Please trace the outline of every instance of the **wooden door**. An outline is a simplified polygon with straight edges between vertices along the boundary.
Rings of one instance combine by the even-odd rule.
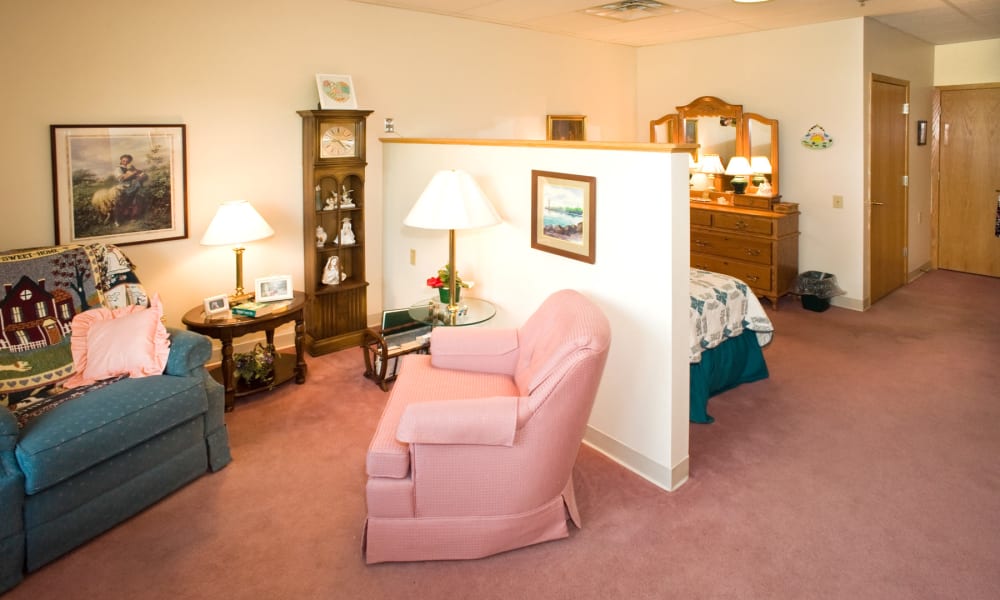
[[[908,100],[909,82],[876,75],[872,79],[871,97],[870,212],[871,243],[870,264],[870,283],[871,303],[875,302],[903,285],[906,280],[906,208],[907,196],[905,182],[906,168],[907,120],[903,107]]]
[[[940,93],[938,234],[937,239],[939,268],[1000,277],[1000,238],[996,230],[1000,199],[1000,85],[971,89],[966,87],[955,89],[943,88]]]

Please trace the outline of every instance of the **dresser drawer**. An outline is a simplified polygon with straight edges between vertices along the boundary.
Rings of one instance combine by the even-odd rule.
[[[764,217],[757,217],[740,214],[720,213],[713,214],[713,224],[715,228],[769,236],[773,235],[774,231],[774,220]]]
[[[719,257],[728,258],[768,265],[772,264],[772,243],[769,241],[739,236],[732,236],[695,230],[691,230],[691,253],[715,255]]]
[[[724,274],[740,279],[756,290],[766,292],[772,290],[771,270],[769,266],[753,264],[706,255],[691,253],[691,266],[697,268]]]
[[[712,223],[712,213],[708,211],[696,209],[690,209],[690,219],[691,225],[700,226],[711,227]]]

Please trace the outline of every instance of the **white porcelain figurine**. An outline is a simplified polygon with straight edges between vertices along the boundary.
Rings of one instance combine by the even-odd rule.
[[[318,247],[323,247],[326,243],[328,237],[327,233],[321,225],[316,227],[316,242]]]
[[[324,268],[322,279],[321,278],[322,283],[329,285],[337,285],[346,278],[346,274],[340,268],[339,261],[339,257],[335,255],[329,258]]]
[[[350,217],[344,217],[342,220],[342,225],[339,237],[340,243],[343,245],[350,245],[356,243],[355,235],[353,231]]]
[[[354,190],[352,189],[350,190],[346,189],[346,186],[342,185],[341,189],[341,193],[340,208],[351,208],[356,207],[351,196]]]

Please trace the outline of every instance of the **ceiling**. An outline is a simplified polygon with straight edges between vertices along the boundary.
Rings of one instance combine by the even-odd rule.
[[[661,0],[666,6],[658,15],[640,19],[622,20],[588,14],[583,10],[621,0],[473,0],[353,0],[363,3],[451,16],[598,41],[638,47],[689,40],[784,28],[866,16],[935,45],[1000,38],[1000,0],[836,0],[772,0],[755,4],[738,3],[731,0]],[[618,13],[636,15],[647,11],[640,9]],[[625,0],[634,5],[644,0]]]

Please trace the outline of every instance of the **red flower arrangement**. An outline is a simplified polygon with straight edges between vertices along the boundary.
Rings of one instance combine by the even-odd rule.
[[[426,281],[426,285],[432,288],[444,288],[449,286],[449,272],[448,265],[446,265],[438,270],[437,275],[429,278]],[[455,275],[457,286],[464,288],[469,288],[473,284],[470,282],[464,282],[456,271]]]

